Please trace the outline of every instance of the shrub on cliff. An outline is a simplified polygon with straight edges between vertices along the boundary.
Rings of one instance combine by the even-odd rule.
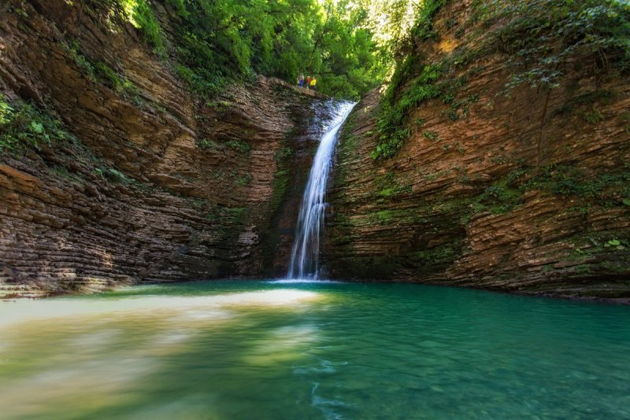
[[[512,75],[505,87],[507,92],[521,85],[528,85],[546,93],[560,85],[560,81],[577,66],[590,71],[597,79],[614,72],[624,78],[630,71],[630,4],[617,0],[477,0],[473,2],[470,20],[459,29],[463,34],[470,26],[468,48],[461,48],[442,56],[440,62],[425,62],[418,52],[421,44],[436,37],[432,23],[437,13],[448,0],[425,0],[412,33],[413,40],[406,50],[407,54],[400,59],[385,96],[378,125],[380,135],[378,144],[371,156],[376,159],[389,158],[396,154],[410,133],[408,119],[410,112],[424,101],[440,97],[445,104],[461,106],[463,102],[455,100],[457,84],[466,82],[462,79],[455,79],[453,70],[464,66],[481,57],[492,54],[502,54]],[[460,117],[455,109],[449,115],[454,121]]]
[[[60,122],[43,111],[30,104],[21,102],[9,103],[4,95],[0,94],[0,152],[14,151],[21,150],[26,144],[38,149],[44,144],[51,144],[55,141],[69,138],[71,135],[62,129]]]

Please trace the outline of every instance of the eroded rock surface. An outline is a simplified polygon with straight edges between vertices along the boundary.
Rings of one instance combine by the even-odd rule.
[[[288,191],[298,189],[320,128],[312,124],[313,114],[325,121],[327,109],[324,98],[273,79],[260,78],[248,85],[229,88],[218,99],[200,100],[175,75],[169,60],[155,56],[139,38],[132,25],[114,26],[88,8],[62,0],[22,2],[20,12],[0,6],[0,91],[10,103],[27,101],[60,121],[73,138],[4,152],[0,158],[0,286],[5,294],[32,295],[93,290],[128,283],[251,275],[283,270],[282,261],[270,259],[268,250],[290,241],[295,216],[284,217],[285,231],[280,235],[269,235],[288,199]],[[90,67],[114,71],[108,80],[90,73]]]
[[[453,98],[427,100],[414,110],[409,118],[410,135],[399,152],[391,159],[375,160],[370,156],[378,142],[379,92],[374,92],[359,104],[349,122],[341,141],[334,183],[330,192],[331,214],[328,220],[325,257],[329,270],[335,277],[351,279],[382,279],[487,288],[516,292],[565,296],[588,296],[626,300],[630,297],[630,201],[628,197],[630,146],[630,86],[627,79],[593,77],[588,63],[575,62],[574,68],[549,95],[524,85],[505,93],[511,74],[504,54],[496,52],[472,58],[449,77],[464,79]],[[463,27],[471,12],[471,2],[451,2],[437,16],[435,40],[421,43],[415,53],[426,56],[425,64],[439,61],[458,48],[466,48],[467,34],[476,27]]]

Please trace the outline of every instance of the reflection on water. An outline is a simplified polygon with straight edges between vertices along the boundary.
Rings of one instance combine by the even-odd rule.
[[[630,308],[510,296],[475,291],[405,285],[349,284],[341,283],[203,282],[169,286],[144,286],[96,296],[0,303],[0,418],[253,419],[506,418],[630,418]]]

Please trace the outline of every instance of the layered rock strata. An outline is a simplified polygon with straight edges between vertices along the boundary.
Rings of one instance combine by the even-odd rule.
[[[391,159],[372,159],[378,143],[381,94],[374,92],[357,105],[341,140],[334,181],[330,191],[331,206],[324,257],[332,276],[347,279],[404,281],[475,287],[532,294],[610,298],[626,302],[630,296],[630,174],[628,166],[630,159],[630,85],[627,78],[594,76],[588,66],[576,62],[572,71],[549,93],[523,85],[506,92],[514,70],[505,65],[509,57],[497,51],[485,54],[468,54],[468,62],[459,65],[450,80],[462,80],[454,96],[429,99],[413,109],[407,119],[409,135],[401,149]],[[471,2],[451,2],[436,16],[435,38],[418,44],[414,54],[423,54],[427,65],[466,51],[468,38],[475,26],[465,26],[472,9]]]
[[[250,84],[230,87],[219,97],[202,101],[176,77],[169,60],[152,54],[131,25],[111,26],[102,16],[79,4],[57,0],[21,2],[0,8],[0,93],[16,111],[25,106],[60,129],[51,129],[34,120],[27,128],[50,140],[3,150],[0,159],[0,286],[6,295],[36,295],[95,290],[122,284],[252,275],[274,270],[267,249],[282,240],[269,232],[284,207],[291,184],[295,190],[308,168],[309,153],[320,129],[312,120],[326,118],[325,98],[274,79],[259,78]],[[290,241],[292,218],[286,216],[284,241]],[[306,163],[303,167],[294,164],[294,158]]]

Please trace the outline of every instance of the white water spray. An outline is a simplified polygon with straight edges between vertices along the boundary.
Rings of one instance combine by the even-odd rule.
[[[300,210],[287,278],[292,279],[317,279],[319,275],[319,261],[320,233],[323,227],[326,204],[324,200],[335,148],[338,138],[338,134],[340,129],[355,105],[354,103],[343,102],[337,106],[336,115],[322,137],[313,162],[308,181],[303,197]]]

